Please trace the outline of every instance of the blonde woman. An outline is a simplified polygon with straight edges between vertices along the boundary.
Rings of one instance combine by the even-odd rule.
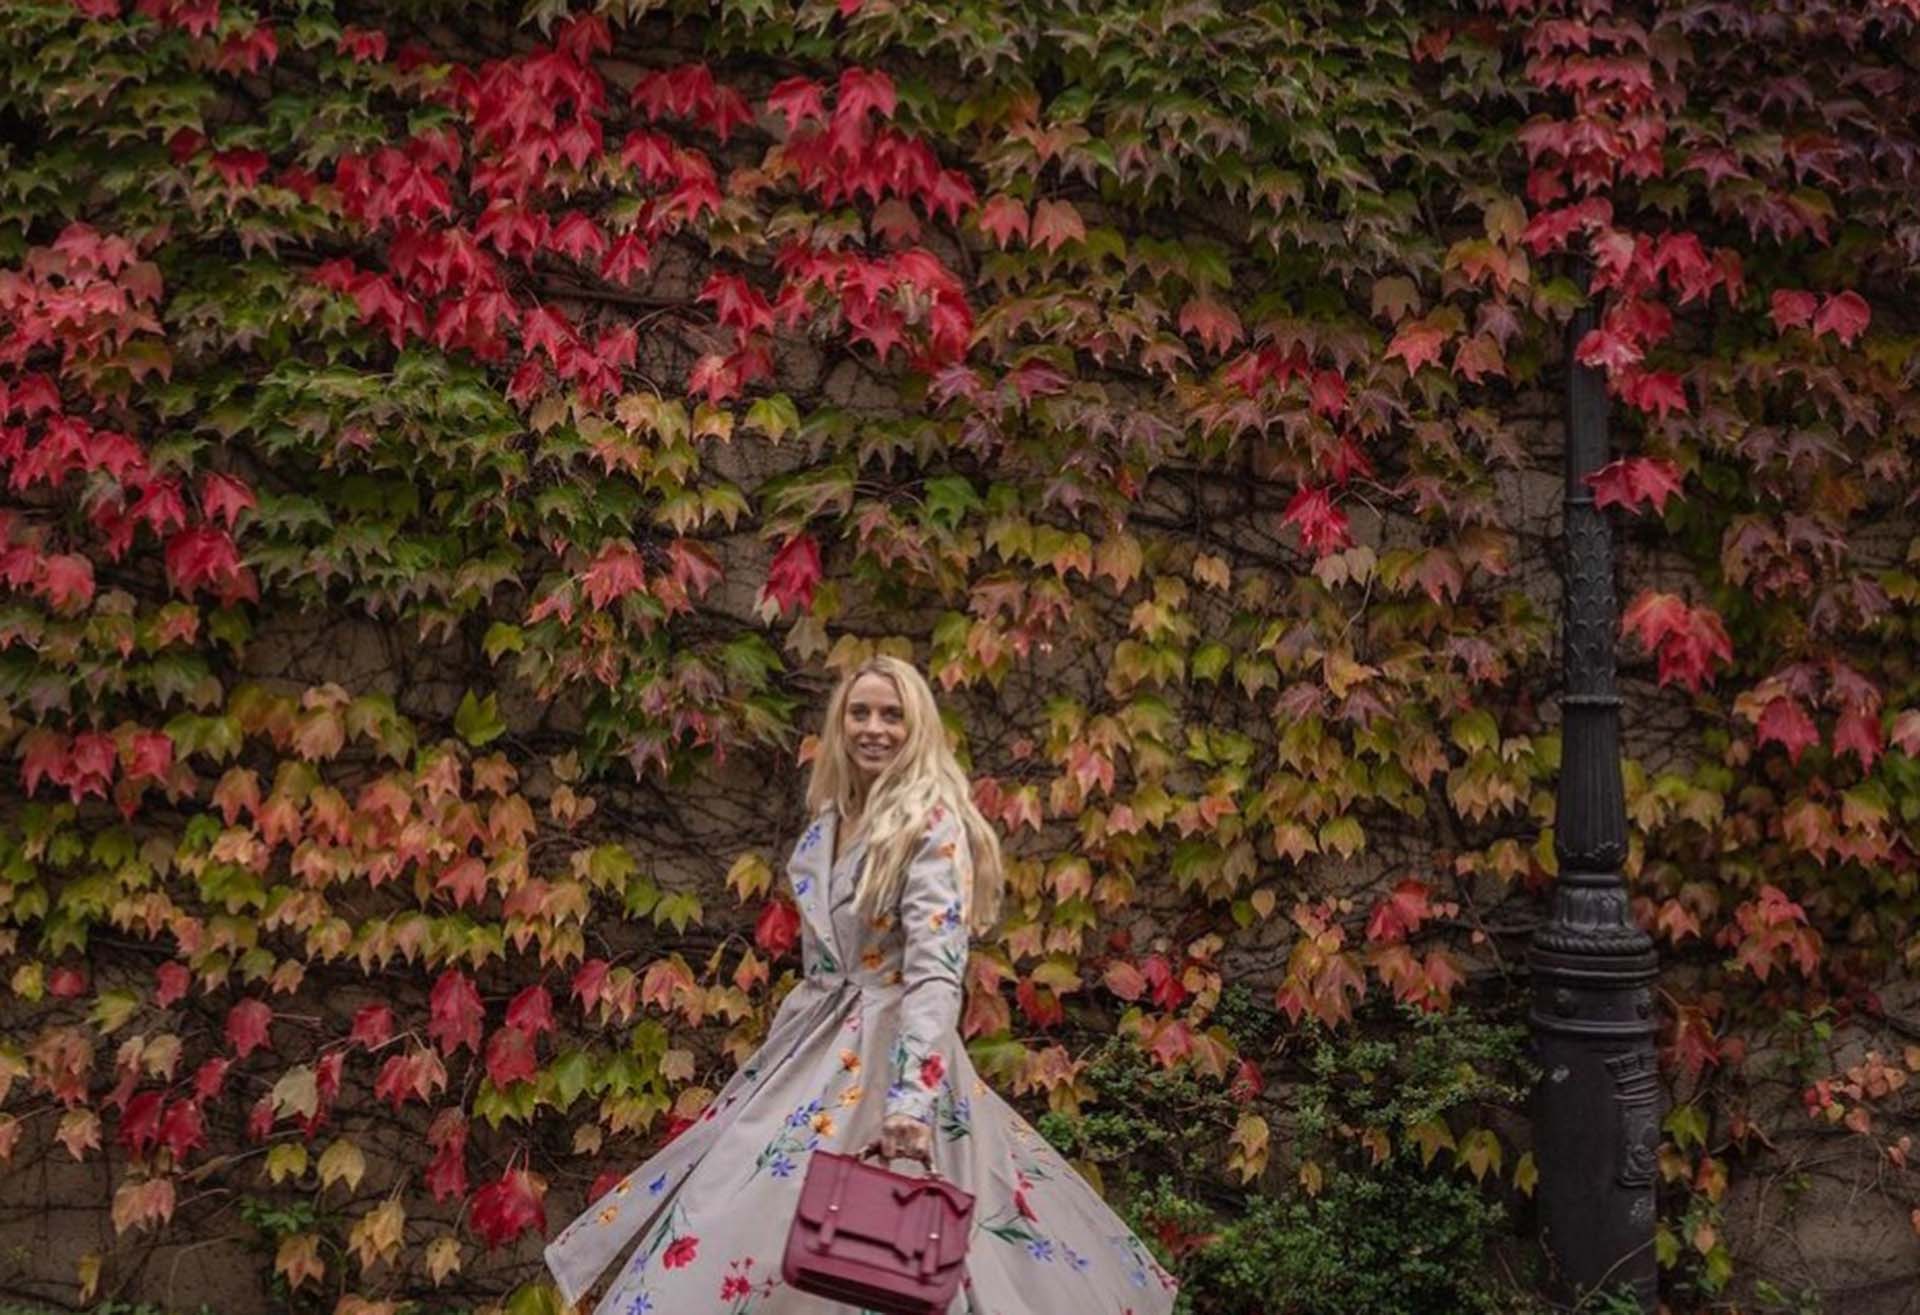
[[[947,744],[932,691],[918,669],[893,657],[876,657],[844,675],[829,699],[807,790],[811,821],[792,851],[787,871],[801,920],[803,978],[784,1000],[763,1043],[691,1126],[594,1202],[548,1246],[545,1257],[567,1303],[575,1303],[629,1244],[639,1239],[593,1311],[601,1315],[854,1315],[854,1308],[793,1290],[779,1280],[780,1261],[808,1158],[818,1148],[851,1153],[877,1139],[887,1156],[920,1160],[977,1198],[962,1290],[953,1315],[1164,1315],[1174,1304],[1175,1282],[1095,1192],[974,1071],[958,1031],[970,939],[997,919],[1005,879],[998,837],[973,804],[967,779]]]

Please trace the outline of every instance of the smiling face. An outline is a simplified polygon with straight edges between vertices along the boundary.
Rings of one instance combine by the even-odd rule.
[[[858,677],[849,690],[842,725],[849,760],[862,786],[868,785],[899,753],[908,736],[905,708],[892,680],[881,674],[869,672]]]

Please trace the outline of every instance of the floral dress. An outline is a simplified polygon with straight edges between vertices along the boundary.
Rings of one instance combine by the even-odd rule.
[[[937,1173],[977,1196],[964,1282],[949,1315],[1166,1315],[1175,1303],[1176,1283],[1085,1180],[976,1074],[957,1030],[969,941],[959,902],[968,862],[965,832],[950,811],[936,809],[906,872],[896,916],[861,917],[852,899],[866,845],[854,839],[837,864],[831,861],[837,810],[829,805],[796,844],[787,869],[801,918],[804,977],[784,999],[760,1048],[741,1066],[696,1122],[593,1202],[546,1247],[546,1259],[567,1304],[576,1303],[623,1251],[627,1253],[593,1312],[602,1315],[852,1315],[854,1307],[790,1289],[778,1272],[808,1158],[820,1148],[852,1153],[876,1137],[884,1117],[903,1113],[932,1123]]]

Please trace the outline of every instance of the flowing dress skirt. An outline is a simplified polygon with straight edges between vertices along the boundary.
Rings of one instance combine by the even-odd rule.
[[[878,1135],[902,990],[870,972],[806,976],[785,999],[764,1043],[717,1095],[699,1119],[592,1204],[548,1245],[545,1256],[567,1302],[574,1303],[632,1242],[594,1315],[851,1315],[854,1307],[792,1290],[778,1272],[808,1157],[818,1148],[853,1153]],[[977,1075],[957,1033],[950,1031],[920,1063],[919,1080],[937,1089],[933,1154],[936,1172],[977,1197],[964,1281],[949,1315],[1168,1315],[1177,1284],[1089,1184]]]

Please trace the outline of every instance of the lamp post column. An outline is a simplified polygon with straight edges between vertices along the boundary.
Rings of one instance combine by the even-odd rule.
[[[1553,1269],[1549,1296],[1566,1305],[1591,1292],[1630,1287],[1644,1311],[1653,1312],[1657,1299],[1657,1268],[1653,1245],[1659,1115],[1652,994],[1657,958],[1650,938],[1633,923],[1620,869],[1627,850],[1614,648],[1618,624],[1611,530],[1585,479],[1608,461],[1607,400],[1602,375],[1574,359],[1574,349],[1595,320],[1590,308],[1577,313],[1569,329],[1564,544],[1562,759],[1556,806],[1555,845],[1558,867],[1550,916],[1533,936],[1528,953],[1532,993],[1529,1023],[1542,1078],[1533,1099],[1541,1238]]]

